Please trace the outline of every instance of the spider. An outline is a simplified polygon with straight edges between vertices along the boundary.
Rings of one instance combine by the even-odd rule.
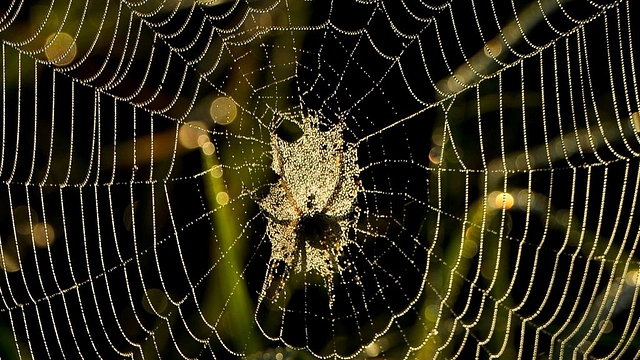
[[[350,267],[348,260],[342,266],[339,261],[344,258],[344,249],[349,241],[347,236],[348,230],[354,226],[358,216],[356,198],[360,185],[356,146],[343,140],[344,122],[340,123],[325,131],[320,130],[320,117],[308,114],[299,121],[293,120],[302,130],[302,136],[293,142],[285,141],[272,132],[271,145],[273,157],[271,167],[279,177],[278,182],[269,185],[269,192],[265,197],[256,201],[268,220],[266,233],[271,243],[270,264],[260,297],[267,297],[276,300],[292,273],[314,272],[324,279],[331,303],[333,299],[333,275]]]

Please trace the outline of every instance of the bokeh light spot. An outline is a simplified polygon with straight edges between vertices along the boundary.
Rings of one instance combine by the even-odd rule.
[[[225,192],[223,191],[216,194],[216,201],[221,205],[226,205],[229,201],[229,195]]]
[[[229,98],[225,97],[219,97],[214,100],[211,105],[210,110],[210,115],[213,121],[219,124],[224,125],[229,124],[234,121],[237,115],[237,107],[233,100]]]
[[[70,64],[75,58],[77,54],[77,48],[75,39],[67,33],[62,32],[57,34],[53,34],[47,38],[46,43],[45,55],[47,59],[57,66],[64,66]]]

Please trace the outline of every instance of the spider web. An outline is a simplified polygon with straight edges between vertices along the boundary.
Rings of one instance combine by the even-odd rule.
[[[637,3],[619,0],[457,1],[174,1],[12,1],[0,4],[0,36],[2,40],[2,125],[0,213],[0,357],[5,358],[248,358],[252,359],[363,358],[639,358],[637,301],[640,290],[636,204],[640,178],[640,97],[636,74]],[[270,167],[276,158],[271,145],[275,137],[293,143],[301,138],[300,118],[318,117],[323,132],[342,125],[344,141],[357,149],[358,186],[355,211],[336,259],[331,292],[318,273],[292,271],[285,277],[270,256],[277,240],[267,234],[268,214],[258,205],[273,183],[286,181]]]

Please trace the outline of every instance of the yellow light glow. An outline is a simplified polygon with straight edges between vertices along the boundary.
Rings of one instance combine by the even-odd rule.
[[[490,41],[489,41],[486,45],[484,49],[485,54],[488,56],[492,56],[496,57],[500,55],[500,54],[503,50],[503,48],[502,44],[500,40],[495,39]]]
[[[613,329],[613,323],[609,320],[605,320],[607,321],[601,321],[599,325],[602,330],[602,332],[606,334],[607,333],[611,332]]]
[[[513,44],[521,39],[521,34],[520,30],[517,25],[518,24],[512,23],[508,25],[503,29],[503,33],[506,39],[509,44]]]
[[[494,192],[490,194],[490,204],[494,207],[498,209],[502,209],[503,208],[507,210],[511,209],[514,205],[515,201],[514,197],[509,193],[498,192]]]
[[[438,314],[440,310],[438,305],[433,304],[428,306],[427,306],[425,310],[425,316],[427,320],[431,322],[435,322],[437,320]]]
[[[564,209],[559,209],[561,210],[558,210],[555,216],[559,224],[564,226],[568,226],[569,222],[571,219],[571,214],[568,210]]]
[[[213,121],[219,124],[224,125],[229,124],[234,121],[237,115],[237,107],[235,103],[230,98],[226,97],[219,97],[214,100],[211,105],[210,110],[210,115]]]
[[[473,236],[473,230],[474,228],[472,226],[468,228],[467,229],[465,233],[465,237],[470,238]]]
[[[220,193],[216,194],[216,201],[221,205],[226,205],[229,201],[229,196],[227,193],[223,191],[224,192],[218,192]]]
[[[640,273],[636,270],[631,270],[626,273],[625,278],[627,285],[632,286],[638,286],[640,283]]]
[[[273,24],[271,16],[269,13],[256,13],[252,15],[253,22],[247,21],[244,24],[244,28],[249,31],[253,31],[260,30],[259,28],[270,28]]]
[[[449,90],[453,92],[461,90],[462,88],[461,84],[458,81],[454,76],[449,76],[449,77],[447,81],[447,86]]]
[[[431,139],[434,144],[434,145],[441,146],[442,146],[443,142],[443,136],[444,136],[442,127],[438,127],[433,130]]]
[[[77,48],[75,39],[67,33],[62,32],[58,34],[53,34],[46,39],[46,44],[45,55],[47,59],[57,66],[64,66],[70,64],[75,58],[77,54]]]
[[[12,237],[7,242],[3,247],[2,256],[0,264],[4,269],[5,271],[10,272],[15,272],[20,270],[20,264],[18,260],[18,255],[16,250],[15,241]]]
[[[17,232],[22,235],[30,235],[31,231],[31,223],[35,223],[38,222],[38,217],[35,211],[26,206],[22,205],[14,208],[13,214],[14,218],[13,220],[15,223]]]
[[[475,75],[474,74],[471,69],[467,66],[463,66],[455,70],[454,76],[463,84],[467,84],[471,83],[472,80]]]
[[[206,6],[210,7],[220,5],[234,0],[198,0],[197,2],[204,6]]]
[[[474,240],[468,239],[467,238],[464,242],[464,247],[462,252],[462,256],[467,259],[472,258],[477,254],[478,248],[477,244]]]
[[[205,155],[213,155],[215,151],[215,147],[212,142],[207,142],[202,145],[202,150]]]
[[[638,112],[634,112],[632,115],[632,119],[636,132],[640,132],[640,113]]]
[[[180,127],[178,136],[179,144],[187,149],[195,149],[202,146],[200,138],[204,136],[208,140],[208,136],[204,131],[199,129],[206,129],[206,125],[200,121],[192,121],[187,123],[186,123]]]
[[[223,170],[221,166],[219,165],[215,165],[211,170],[211,174],[214,178],[218,178],[222,177],[223,173]]]
[[[442,149],[439,147],[435,147],[431,149],[429,153],[429,158],[431,162],[435,164],[439,164],[441,160],[441,155]]]
[[[517,169],[523,169],[521,170],[527,169],[528,165],[527,163],[527,159],[526,155],[522,154],[518,155],[515,162]]]
[[[143,297],[142,302],[143,307],[149,314],[161,313],[165,311],[167,307],[168,303],[167,297],[163,291],[155,288],[147,289],[147,296]]]
[[[208,142],[210,142],[210,139],[208,135],[206,134],[201,134],[203,135],[198,136],[197,141],[197,145],[201,147]]]
[[[34,230],[33,230],[35,246],[42,248],[46,248],[52,245],[55,239],[55,232],[53,228],[50,224],[39,223],[34,226]]]
[[[376,357],[379,355],[380,351],[380,347],[379,345],[375,343],[370,343],[365,349],[366,354],[370,357]]]
[[[527,206],[527,205],[530,201],[532,204],[535,199],[535,196],[532,192],[531,196],[531,200],[529,200],[529,191],[524,189],[517,192],[517,202],[523,207]]]

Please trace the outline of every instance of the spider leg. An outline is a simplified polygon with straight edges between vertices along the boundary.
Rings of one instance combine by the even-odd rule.
[[[287,280],[290,276],[291,266],[281,259],[271,259],[269,262],[269,267],[260,296],[260,302],[265,298],[275,302],[284,288]]]
[[[273,134],[283,121],[283,116],[277,111],[273,109],[267,104],[267,108],[274,114],[271,122],[267,125],[268,127],[269,132]]]
[[[295,271],[295,267],[298,262],[298,252],[294,250],[292,259],[280,258],[271,258],[269,262],[269,266],[260,296],[262,300],[265,297],[273,301],[276,301],[284,289],[292,271]],[[290,236],[295,231],[298,221],[284,221],[283,222],[288,223],[286,236]],[[281,221],[276,219],[273,221]]]
[[[329,252],[330,269],[330,273],[325,279],[325,287],[327,291],[329,298],[329,307],[332,308],[335,300],[334,285],[334,274],[343,274],[343,269],[344,267],[340,265],[339,260],[344,258],[343,247],[339,247],[334,243],[325,239],[325,244],[324,245],[327,252]]]
[[[339,250],[340,252],[338,259],[343,261],[345,264],[340,266],[345,270],[340,273],[343,274],[345,273],[352,277],[346,280],[352,280],[361,287],[363,287],[362,281],[359,275],[355,264],[351,261],[352,255],[344,253],[350,250],[345,246]]]

